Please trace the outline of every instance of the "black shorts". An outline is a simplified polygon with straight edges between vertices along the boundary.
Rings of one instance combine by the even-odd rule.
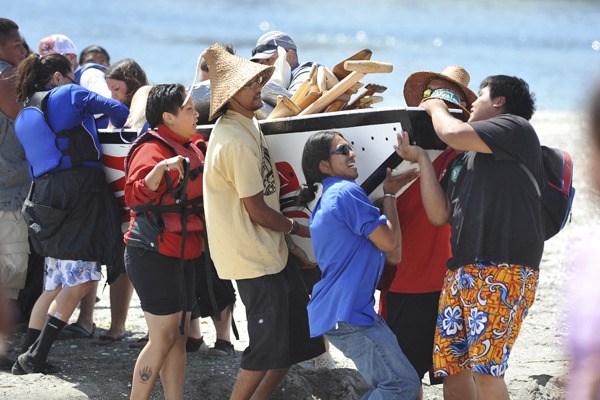
[[[126,246],[125,253],[125,267],[135,290],[139,297],[142,310],[155,315],[168,315],[183,311],[191,311],[195,303],[195,275],[198,259],[190,260],[185,260],[182,271],[179,258],[165,256],[159,253],[132,246]]]
[[[243,352],[241,363],[241,369],[253,371],[262,371],[281,368],[287,368],[296,363],[316,357],[325,352],[324,343],[322,337],[310,338],[306,306],[308,302],[308,296],[297,267],[290,256],[285,269],[276,274],[249,279],[237,280],[238,291],[245,306],[248,324],[249,345]]]
[[[422,293],[417,294],[397,293],[387,292],[387,324],[396,336],[402,350],[420,377],[425,375],[433,365],[432,355],[433,351],[433,343],[437,317],[440,292]]]
[[[197,301],[196,305],[193,309],[191,319],[195,319],[199,317],[206,318],[214,315],[214,313],[209,294],[208,281],[204,252],[198,260],[198,267],[196,271],[195,293]],[[231,280],[220,280],[211,262],[211,280],[217,308],[219,313],[227,307],[235,303],[236,297],[236,293]]]

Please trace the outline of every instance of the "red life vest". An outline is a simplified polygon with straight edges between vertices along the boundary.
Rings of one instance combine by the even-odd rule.
[[[204,215],[202,197],[202,179],[204,163],[204,155],[198,147],[190,142],[182,144],[162,135],[158,131],[148,130],[133,142],[125,161],[125,171],[127,175],[130,157],[138,146],[148,141],[157,140],[164,144],[174,155],[180,155],[186,157],[189,161],[189,166],[183,179],[173,181],[167,172],[164,176],[167,182],[167,190],[160,196],[158,203],[154,200],[144,205],[130,207],[135,214],[135,221],[129,232],[128,244],[137,247],[142,247],[155,251],[159,251],[160,236],[163,232],[180,233],[184,236],[190,232],[199,232],[203,230]],[[191,181],[197,184],[190,185]]]

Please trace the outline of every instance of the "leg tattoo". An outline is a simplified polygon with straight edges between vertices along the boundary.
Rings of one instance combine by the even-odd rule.
[[[140,372],[139,373],[140,377],[140,381],[143,383],[146,383],[150,378],[152,374],[152,370],[149,366],[145,366],[147,367],[142,368]]]

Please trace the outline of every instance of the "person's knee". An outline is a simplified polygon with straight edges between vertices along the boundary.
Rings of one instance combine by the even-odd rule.
[[[443,379],[443,385],[444,399],[449,400],[460,399],[462,400],[475,399],[476,397],[475,383],[473,379],[473,373],[469,370],[464,370],[456,374],[445,376]]]
[[[503,377],[500,377],[482,373],[474,373],[474,379],[478,393],[485,398],[488,396],[493,396],[493,398],[501,399],[508,398],[508,390],[504,381]]]
[[[71,290],[72,288],[74,292],[76,292],[82,297],[88,294],[95,286],[96,282],[94,281],[88,281],[79,284],[70,288]]]

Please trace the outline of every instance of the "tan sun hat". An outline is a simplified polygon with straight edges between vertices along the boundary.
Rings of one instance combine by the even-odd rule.
[[[221,109],[235,94],[256,77],[262,74],[267,82],[270,78],[274,71],[274,67],[262,65],[231,54],[218,44],[214,44],[206,50],[201,57],[203,56],[209,71],[211,90],[209,120],[215,119],[219,114]]]
[[[473,102],[477,99],[477,95],[467,87],[470,82],[470,76],[464,68],[458,65],[449,65],[440,73],[429,71],[421,71],[411,74],[406,81],[404,88],[404,95],[406,104],[411,107],[419,105],[423,99],[423,93],[427,88],[430,81],[434,79],[439,79],[451,82],[459,86],[466,97],[467,108],[459,104],[447,99],[443,99],[457,105],[465,113],[465,117],[469,115],[469,110]]]

